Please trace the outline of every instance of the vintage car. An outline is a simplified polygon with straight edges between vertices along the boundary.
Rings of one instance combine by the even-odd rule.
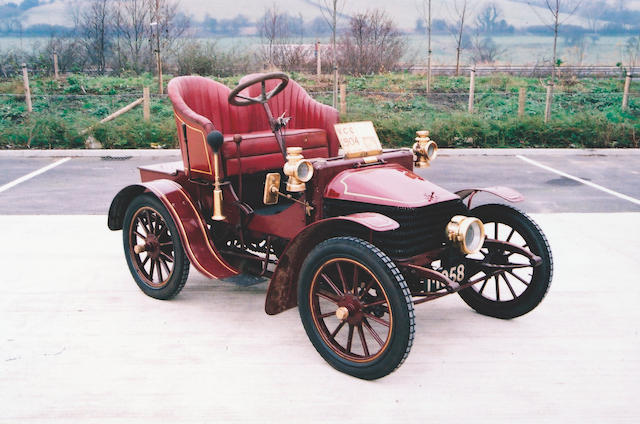
[[[519,192],[503,187],[475,187],[452,193],[414,174],[414,166],[427,167],[438,151],[426,132],[419,132],[413,148],[382,149],[371,123],[339,124],[337,111],[312,99],[300,86],[282,73],[246,75],[233,91],[211,79],[195,76],[173,78],[167,88],[174,110],[183,161],[140,167],[141,182],[122,189],[114,198],[107,217],[110,230],[123,230],[124,255],[135,282],[145,294],[158,299],[171,299],[184,287],[191,265],[211,279],[243,279],[245,284],[270,278],[265,301],[266,314],[276,314],[297,306],[308,337],[321,356],[336,369],[362,379],[376,379],[391,373],[408,357],[415,333],[414,306],[455,292],[478,313],[507,320],[532,311],[546,295],[552,276],[552,256],[547,240],[538,226],[523,212],[504,204],[485,204],[471,209],[472,197],[482,190],[513,203],[523,199]]]

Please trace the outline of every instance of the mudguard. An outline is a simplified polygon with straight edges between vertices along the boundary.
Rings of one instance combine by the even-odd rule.
[[[130,203],[136,196],[145,192],[153,193],[163,204],[169,212],[176,225],[185,251],[191,263],[204,275],[210,278],[217,279],[223,278],[238,274],[238,272],[224,260],[209,238],[205,221],[195,206],[189,195],[180,185],[173,181],[165,179],[160,179],[126,187],[117,194],[111,204],[108,217],[108,227],[112,230],[122,230],[125,211]]]
[[[467,206],[469,209],[471,206],[471,202],[474,196],[479,192],[486,192],[497,196],[503,199],[513,203],[520,202],[524,200],[524,196],[517,191],[508,187],[500,186],[491,186],[493,187],[479,188],[473,188],[460,190],[455,193],[463,200],[468,197]]]
[[[307,255],[317,244],[331,237],[348,235],[352,234],[362,236],[363,232],[369,234],[368,238],[371,242],[373,232],[391,231],[400,227],[398,222],[382,214],[367,212],[325,219],[316,222],[306,227],[293,239],[289,243],[280,258],[276,269],[268,287],[265,305],[266,314],[274,315],[297,306],[297,287],[300,268]],[[342,227],[337,229],[339,223],[348,224],[347,231]]]

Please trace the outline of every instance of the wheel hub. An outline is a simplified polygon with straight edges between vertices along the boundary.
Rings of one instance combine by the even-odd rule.
[[[144,250],[154,259],[158,259],[160,255],[160,242],[154,234],[148,234],[144,247]]]
[[[336,315],[340,320],[345,321],[352,325],[357,325],[361,323],[364,316],[362,310],[362,304],[356,296],[352,294],[346,294],[338,303],[338,308],[336,311]]]

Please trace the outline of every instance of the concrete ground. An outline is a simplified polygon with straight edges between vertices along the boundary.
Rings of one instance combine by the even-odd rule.
[[[2,266],[0,307],[0,423],[35,422],[219,423],[236,422],[555,422],[638,422],[634,404],[640,390],[640,280],[636,272],[640,263],[640,205],[531,164],[513,156],[443,156],[422,175],[452,190],[471,185],[507,184],[521,190],[529,200],[520,205],[536,219],[549,237],[555,260],[555,278],[546,300],[532,313],[509,322],[477,315],[455,295],[417,307],[417,336],[410,356],[398,371],[374,383],[358,380],[335,371],[317,354],[307,338],[295,309],[273,317],[264,314],[265,284],[246,287],[206,279],[192,269],[187,285],[175,300],[164,302],[146,297],[132,281],[122,253],[121,233],[107,231],[105,214],[112,195],[123,185],[136,180],[135,164],[151,162],[145,157],[118,161],[79,157],[3,191],[3,186],[58,159],[0,157],[0,255]],[[571,155],[527,156],[539,163],[635,199],[640,199],[640,156]]]

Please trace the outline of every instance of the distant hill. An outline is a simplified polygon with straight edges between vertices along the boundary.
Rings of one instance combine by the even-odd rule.
[[[320,15],[319,6],[324,0],[281,0],[277,1],[253,0],[181,0],[184,12],[196,21],[202,21],[206,15],[218,19],[229,19],[241,14],[254,21],[263,15],[266,7],[275,4],[281,11],[296,15],[300,15],[306,20],[310,20]],[[71,26],[72,22],[71,16],[73,8],[88,0],[0,0],[0,21],[19,20],[24,27],[39,24],[45,24]],[[348,15],[361,11],[378,8],[386,9],[402,30],[414,30],[418,18],[417,5],[421,0],[400,0],[392,2],[385,0],[346,0],[343,13]],[[549,13],[540,6],[535,7],[529,6],[526,0],[489,0],[485,1],[469,0],[472,13],[480,10],[484,4],[494,3],[499,6],[506,21],[517,28],[541,24],[539,15],[545,16]],[[435,0],[434,5],[433,18],[451,20],[453,0]],[[569,24],[587,26],[587,19],[583,16],[573,16],[565,22]],[[627,0],[622,3],[629,9],[640,10],[640,0]],[[609,6],[614,7],[618,4],[619,0],[608,0]],[[543,5],[545,0],[529,0],[530,3]],[[584,0],[583,7],[591,4],[596,0]]]

